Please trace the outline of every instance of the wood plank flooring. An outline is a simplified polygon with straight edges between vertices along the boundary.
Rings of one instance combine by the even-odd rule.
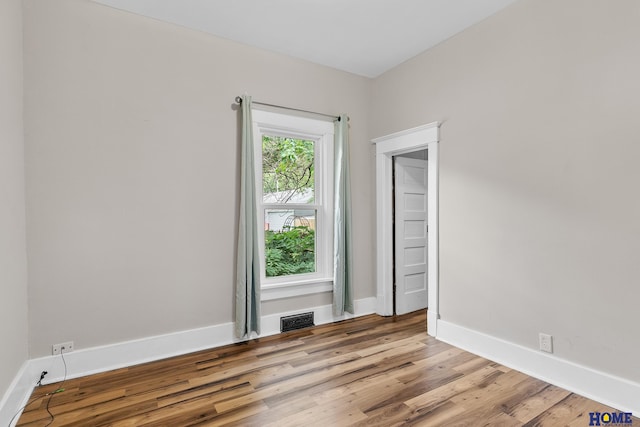
[[[66,381],[63,392],[35,399],[26,409],[19,420],[18,426],[153,426],[403,426],[588,426],[590,411],[611,412],[610,408],[433,339],[426,334],[426,312],[422,311],[407,315],[385,318],[374,315],[209,350],[95,375]],[[56,390],[59,384],[38,387],[32,395],[36,397]],[[634,417],[634,424],[640,425],[640,420]]]

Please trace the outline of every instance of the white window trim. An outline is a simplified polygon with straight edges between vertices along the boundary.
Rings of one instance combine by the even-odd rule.
[[[253,116],[253,132],[256,169],[256,202],[258,210],[259,250],[261,262],[261,300],[265,301],[309,294],[332,291],[333,287],[333,266],[332,262],[333,238],[333,162],[334,124],[327,121],[255,109],[251,112]],[[292,137],[316,141],[315,148],[315,182],[321,184],[316,188],[315,197],[317,206],[316,227],[316,273],[294,275],[268,279],[265,274],[264,237],[264,209],[262,189],[262,134]]]

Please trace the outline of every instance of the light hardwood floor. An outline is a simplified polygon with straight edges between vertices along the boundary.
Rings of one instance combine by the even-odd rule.
[[[50,426],[189,426],[195,425],[256,426],[393,426],[410,425],[433,426],[589,426],[589,411],[609,412],[613,409],[433,339],[426,334],[426,313],[422,311],[407,315],[386,318],[373,315],[252,341],[66,381],[63,392],[35,399],[27,408],[19,420],[19,426],[46,426],[52,419],[46,408],[55,416]],[[59,383],[36,388],[34,398],[56,390]],[[640,426],[640,420],[634,417],[633,424]]]

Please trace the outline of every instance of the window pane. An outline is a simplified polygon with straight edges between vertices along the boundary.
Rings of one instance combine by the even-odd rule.
[[[273,277],[316,272],[315,245],[316,210],[307,210],[265,209],[265,265],[266,277]]]
[[[315,176],[314,172],[315,166],[314,161],[315,145],[314,141],[274,136],[263,135],[262,141],[263,175],[262,179],[263,185],[263,203],[313,203],[315,196]]]

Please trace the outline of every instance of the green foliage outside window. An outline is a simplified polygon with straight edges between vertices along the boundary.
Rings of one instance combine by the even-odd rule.
[[[262,142],[263,174],[263,194],[277,194],[277,203],[287,203],[293,197],[313,190],[315,185],[314,162],[314,142],[309,140],[263,135]],[[306,204],[314,201],[307,200]]]
[[[262,135],[262,179],[264,200],[274,204],[286,204],[290,203],[303,204],[314,203],[315,197],[315,141],[278,136]],[[267,277],[273,277],[316,272],[315,256],[315,228],[300,224],[293,226],[287,224],[279,229],[270,229],[265,231],[265,268]]]
[[[315,272],[315,233],[313,229],[305,226],[300,226],[278,232],[269,230],[265,231],[265,241],[266,277],[272,277]]]

